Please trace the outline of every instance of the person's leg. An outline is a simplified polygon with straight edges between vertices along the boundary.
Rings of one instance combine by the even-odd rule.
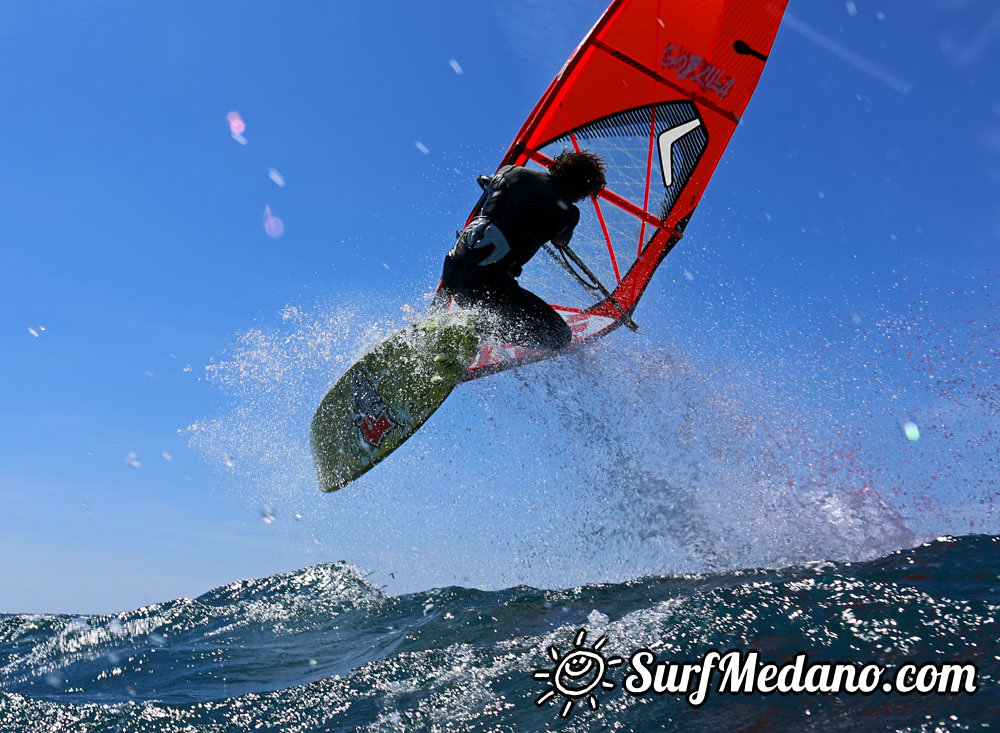
[[[482,315],[476,322],[482,333],[501,341],[533,349],[559,350],[568,346],[572,340],[570,328],[558,313],[540,298],[512,281],[494,285],[487,288],[467,292],[458,297],[460,304],[479,309]]]

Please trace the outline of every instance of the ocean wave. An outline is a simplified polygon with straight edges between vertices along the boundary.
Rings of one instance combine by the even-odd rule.
[[[401,596],[387,595],[347,564],[323,564],[265,578],[235,582],[193,599],[181,599],[120,614],[82,617],[26,615],[0,617],[0,728],[20,730],[247,730],[270,727],[286,730],[436,728],[517,730],[555,726],[581,730],[617,724],[634,729],[749,728],[796,725],[825,730],[855,730],[862,718],[885,726],[922,728],[940,719],[944,729],[991,720],[995,715],[988,699],[1000,676],[996,642],[1000,615],[1000,537],[980,535],[938,540],[861,563],[814,562],[790,567],[657,577],[555,590],[519,586],[494,592],[452,586]],[[568,648],[579,627],[595,638],[607,635],[606,653],[625,657],[642,646],[664,658],[693,662],[710,649],[755,649],[768,659],[785,660],[804,650],[815,660],[901,663],[907,660],[972,662],[978,666],[980,694],[956,697],[718,696],[696,710],[677,697],[637,698],[620,693],[620,676],[597,710],[584,710],[565,720],[534,702],[541,689],[530,673],[546,664],[549,646]]]

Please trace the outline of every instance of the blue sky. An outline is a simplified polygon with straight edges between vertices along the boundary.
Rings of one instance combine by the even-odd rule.
[[[112,610],[199,592],[229,580],[343,558],[372,570],[381,582],[408,565],[412,585],[587,580],[585,568],[567,574],[529,559],[501,576],[481,569],[498,561],[472,545],[531,547],[539,503],[588,504],[573,463],[586,439],[535,420],[524,400],[550,413],[544,392],[523,382],[554,384],[569,367],[544,367],[463,387],[418,442],[375,477],[331,497],[308,485],[295,420],[332,367],[289,341],[305,333],[340,333],[345,359],[371,340],[365,325],[386,329],[435,285],[443,253],[476,195],[474,176],[492,169],[545,86],[604,7],[602,2],[558,3],[496,1],[482,3],[354,4],[0,2],[3,167],[0,176],[0,550],[0,612]],[[991,2],[793,2],[760,85],[684,241],[663,267],[636,313],[643,337],[616,334],[591,359],[633,364],[663,352],[744,369],[734,386],[765,383],[791,405],[829,407],[825,420],[851,434],[879,425],[866,444],[887,487],[900,475],[911,490],[954,444],[907,446],[886,415],[923,413],[976,434],[996,415],[965,409],[965,389],[995,366],[996,315],[992,303],[1000,239],[1000,86],[1000,13]],[[966,383],[930,399],[927,390],[905,391],[914,374],[900,350],[910,343],[946,361]],[[961,507],[986,496],[987,453],[971,450],[946,490],[920,485],[938,503]],[[231,138],[225,116],[234,110],[246,121],[245,146]],[[862,385],[816,386],[829,365]],[[283,236],[270,239],[262,226],[266,206],[286,224]],[[475,459],[477,443],[505,435],[497,455]],[[209,425],[208,438],[190,447],[191,424]],[[840,316],[862,320],[865,334],[838,327]],[[247,351],[251,333],[262,334],[268,349]],[[288,183],[280,188],[267,175],[273,166]],[[263,458],[278,445],[294,458]],[[261,521],[263,506],[274,507],[275,521]],[[670,403],[669,377],[656,394]],[[268,366],[283,387],[268,389]],[[566,487],[554,497],[542,483]]]

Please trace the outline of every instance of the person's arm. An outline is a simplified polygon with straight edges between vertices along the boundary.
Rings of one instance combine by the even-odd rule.
[[[489,189],[492,178],[481,175],[477,177],[477,182],[482,190],[482,193],[473,209],[474,215],[479,215],[482,209],[485,204],[490,191]]]
[[[479,215],[486,203],[494,188],[494,183],[503,172],[510,168],[510,166],[506,166],[492,176],[482,175],[477,176],[477,183],[483,191],[474,209],[474,215]]]
[[[559,249],[565,248],[569,243],[571,239],[576,225],[579,221],[580,215],[579,209],[574,205],[569,205],[568,219],[566,223],[560,231],[556,235],[552,237],[552,244]]]
[[[568,246],[573,234],[573,227],[566,227],[551,240],[553,245],[560,250]]]

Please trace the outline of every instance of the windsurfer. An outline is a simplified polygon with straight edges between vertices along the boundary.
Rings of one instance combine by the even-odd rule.
[[[459,233],[456,243],[445,257],[441,287],[435,299],[434,306],[443,309],[453,297],[457,305],[477,311],[477,327],[483,336],[532,349],[558,350],[570,345],[570,328],[558,313],[535,294],[521,287],[516,280],[525,265],[545,242],[551,241],[558,248],[567,247],[581,214],[574,203],[599,193],[605,185],[605,167],[601,158],[586,151],[566,151],[556,157],[547,172],[511,165],[502,167],[492,178],[480,177],[483,193],[466,228]]]

